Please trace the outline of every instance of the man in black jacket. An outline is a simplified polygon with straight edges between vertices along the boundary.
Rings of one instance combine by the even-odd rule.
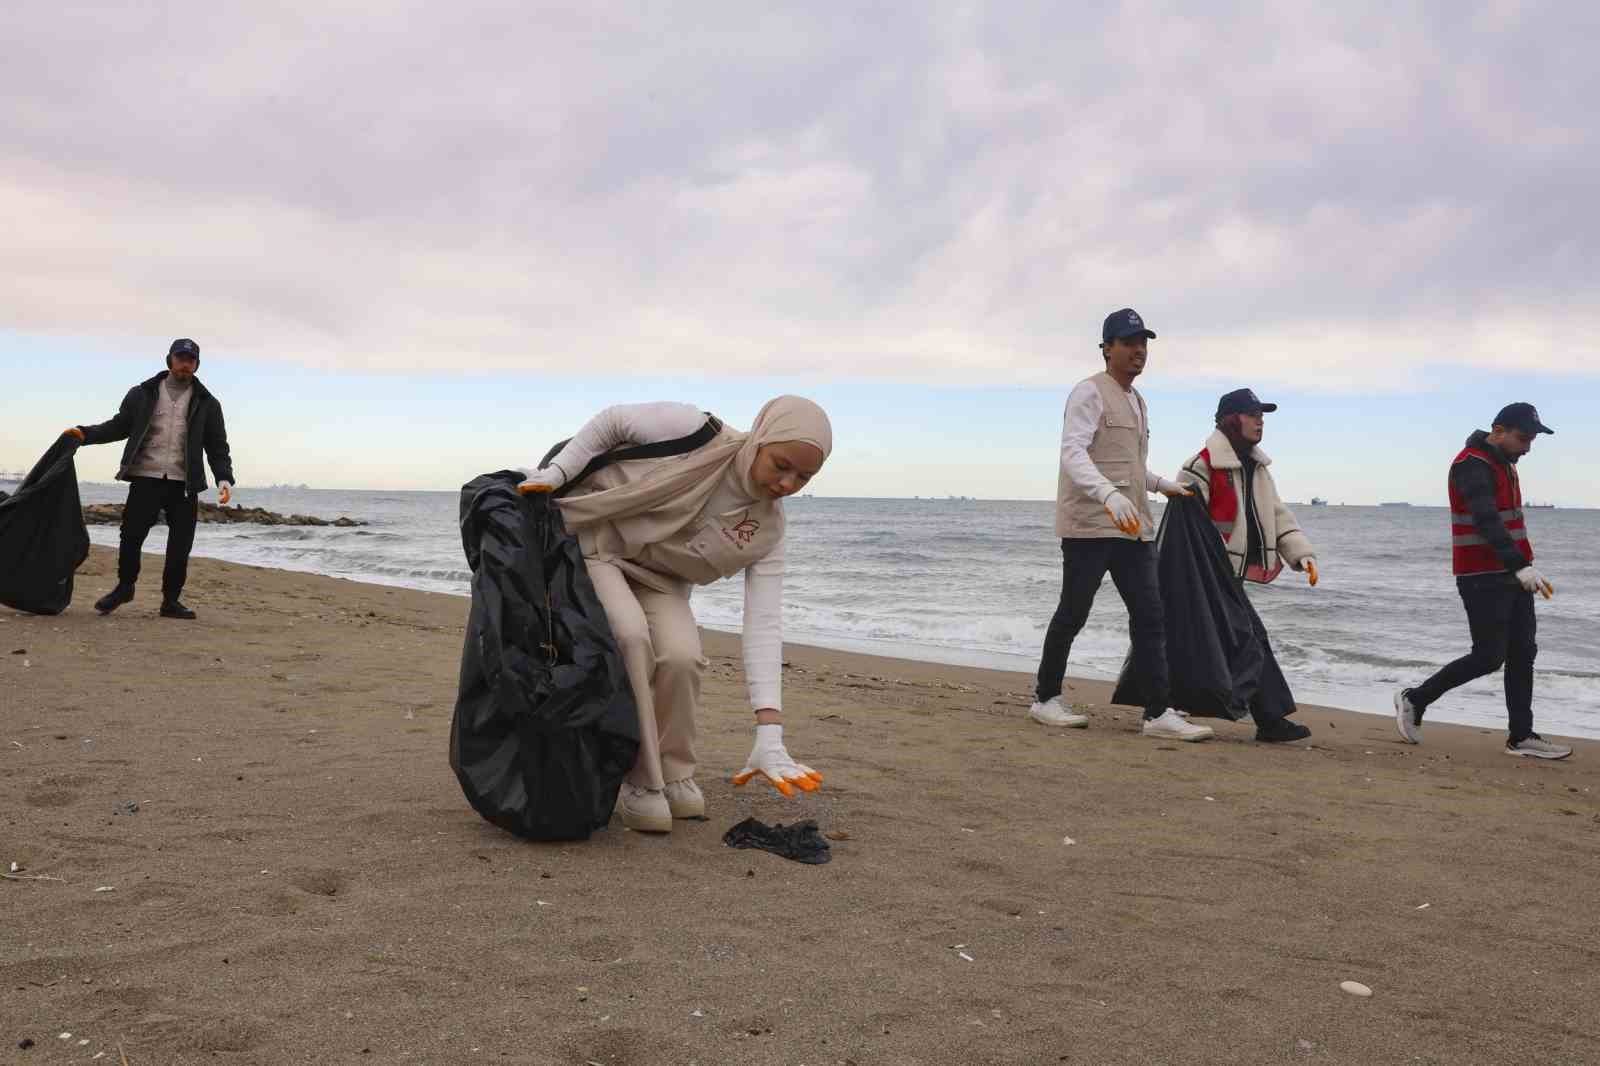
[[[1538,435],[1553,433],[1530,403],[1512,403],[1497,413],[1490,431],[1474,431],[1452,463],[1447,484],[1451,508],[1452,560],[1458,589],[1468,617],[1473,650],[1436,672],[1419,686],[1400,690],[1395,696],[1396,725],[1404,741],[1420,744],[1422,716],[1428,706],[1459,685],[1504,668],[1504,686],[1508,717],[1507,755],[1559,760],[1571,755],[1571,747],[1542,739],[1533,729],[1533,664],[1537,652],[1534,595],[1553,596],[1553,586],[1533,565],[1534,553],[1526,525],[1517,462],[1530,451]]]
[[[171,344],[167,358],[168,369],[129,389],[116,416],[99,425],[71,427],[64,432],[89,445],[127,440],[116,478],[131,483],[122,519],[117,585],[94,605],[104,614],[133,599],[144,541],[160,514],[164,512],[169,530],[162,587],[161,617],[193,619],[196,614],[180,602],[198,517],[198,494],[207,488],[202,461],[202,451],[218,481],[220,503],[229,503],[234,476],[221,405],[195,376],[199,363],[199,346],[192,340],[182,337]]]

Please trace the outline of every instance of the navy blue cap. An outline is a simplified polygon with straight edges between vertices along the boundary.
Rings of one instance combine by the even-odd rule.
[[[169,356],[185,355],[190,356],[198,360],[200,356],[199,346],[192,339],[180,338],[173,341],[169,349]]]
[[[1277,411],[1278,405],[1274,403],[1263,403],[1250,388],[1243,388],[1224,394],[1219,400],[1215,418],[1220,419],[1229,414],[1253,414]]]
[[[1140,315],[1131,308],[1124,308],[1112,313],[1104,320],[1102,332],[1102,343],[1109,343],[1116,339],[1139,335],[1152,339],[1156,338],[1156,333],[1148,329]]]
[[[1521,430],[1531,434],[1554,434],[1553,430],[1543,424],[1534,405],[1527,403],[1520,402],[1507,405],[1495,416],[1493,424]]]

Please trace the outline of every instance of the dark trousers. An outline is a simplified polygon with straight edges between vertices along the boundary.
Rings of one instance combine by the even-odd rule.
[[[1517,743],[1533,734],[1532,698],[1534,661],[1537,653],[1534,597],[1506,574],[1458,579],[1457,586],[1468,616],[1473,649],[1466,655],[1446,665],[1409,694],[1419,716],[1426,707],[1456,687],[1504,668],[1504,686],[1508,717],[1509,742]]]
[[[1063,584],[1060,602],[1047,629],[1037,681],[1036,698],[1042,702],[1060,695],[1072,643],[1084,625],[1103,579],[1108,571],[1128,610],[1134,662],[1144,681],[1148,700],[1145,717],[1157,717],[1166,710],[1170,686],[1163,612],[1157,578],[1155,544],[1118,538],[1063,539]]]
[[[164,511],[168,528],[168,535],[162,585],[163,601],[174,601],[178,599],[186,581],[188,562],[194,539],[198,513],[198,496],[188,493],[184,480],[145,478],[134,478],[131,482],[121,524],[118,569],[119,583],[132,588],[140,574],[142,546],[158,518]]]

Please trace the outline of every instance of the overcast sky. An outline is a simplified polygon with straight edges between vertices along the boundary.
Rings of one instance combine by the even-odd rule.
[[[1379,487],[1354,463],[1318,468],[1319,484],[1358,498],[1433,486],[1461,437],[1507,399],[1534,399],[1561,432],[1540,451],[1595,450],[1591,413],[1600,393],[1597,215],[1600,5],[1589,3],[792,4],[170,3],[71,5],[12,0],[0,12],[0,365],[26,382],[0,399],[0,468],[27,466],[59,424],[107,418],[125,388],[155,370],[172,336],[194,335],[206,353],[201,374],[252,436],[239,464],[264,479],[445,488],[471,476],[473,431],[496,453],[537,454],[587,409],[652,388],[688,400],[712,391],[743,419],[775,387],[832,397],[858,435],[841,437],[834,488],[857,495],[936,490],[896,463],[946,462],[953,494],[1050,494],[1060,403],[1072,381],[1094,370],[1100,318],[1130,303],[1161,333],[1148,384],[1186,417],[1165,445],[1173,467],[1205,437],[1205,402],[1241,381],[1300,403],[1303,467],[1352,412],[1428,408],[1443,434]],[[929,419],[927,440],[874,436],[885,397],[912,408],[971,400],[965,426]],[[471,397],[488,388],[527,405],[549,395],[551,432],[485,424]],[[968,459],[991,438],[1042,454],[1001,493]],[[395,427],[420,408],[436,435],[426,444],[393,430],[351,441],[344,420],[369,399]],[[1600,503],[1591,479],[1550,460],[1564,499]],[[319,477],[314,457],[339,440],[344,473]],[[1038,421],[1020,438],[1008,409]],[[298,389],[294,418],[271,408]]]

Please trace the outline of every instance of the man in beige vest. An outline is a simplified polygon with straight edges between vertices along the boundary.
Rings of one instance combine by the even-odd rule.
[[[1211,738],[1213,730],[1193,724],[1167,705],[1169,679],[1163,611],[1157,581],[1154,541],[1156,526],[1147,501],[1150,490],[1172,497],[1190,494],[1187,488],[1148,470],[1149,425],[1145,401],[1132,384],[1145,368],[1149,341],[1156,337],[1132,308],[1123,308],[1104,319],[1101,346],[1105,369],[1075,386],[1066,403],[1058,480],[1056,534],[1062,538],[1063,586],[1060,602],[1047,629],[1030,717],[1043,725],[1072,728],[1086,728],[1089,719],[1062,706],[1061,691],[1071,644],[1084,625],[1104,577],[1108,571],[1129,612],[1134,661],[1148,695],[1142,731],[1148,736],[1189,741]]]

